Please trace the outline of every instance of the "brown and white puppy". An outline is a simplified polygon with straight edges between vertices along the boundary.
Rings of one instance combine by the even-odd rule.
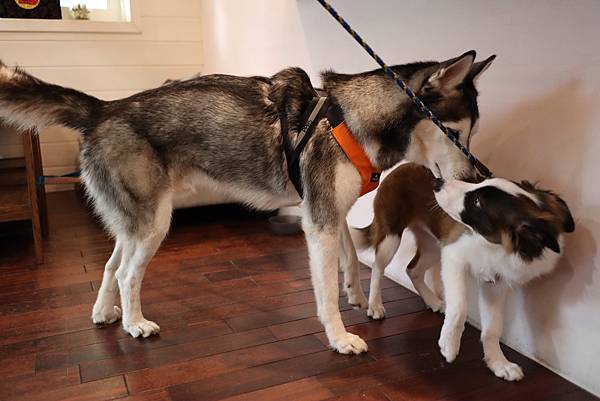
[[[479,295],[482,330],[481,339],[483,343],[486,363],[496,376],[509,380],[519,380],[523,377],[522,368],[506,359],[499,345],[499,339],[502,332],[504,299],[509,288],[525,284],[532,279],[553,270],[559,257],[563,233],[574,231],[574,223],[566,203],[554,193],[539,189],[527,182],[516,183],[502,178],[491,178],[478,183],[436,179],[426,168],[413,164],[404,164],[395,169],[382,183],[374,202],[375,216],[372,225],[360,230],[353,230],[353,238],[359,248],[374,247],[376,256],[372,274],[368,314],[375,319],[382,318],[385,313],[381,300],[380,281],[385,267],[389,264],[399,245],[403,231],[407,228],[414,233],[418,250],[407,267],[409,277],[427,305],[434,311],[443,310],[444,304],[438,295],[428,287],[424,280],[425,272],[436,263],[432,257],[441,259],[441,276],[444,289],[445,309],[446,314],[439,341],[440,350],[448,362],[452,362],[458,353],[467,311],[466,276],[468,272],[481,283]]]

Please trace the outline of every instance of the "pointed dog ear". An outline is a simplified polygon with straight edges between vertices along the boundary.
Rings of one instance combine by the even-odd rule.
[[[489,68],[496,57],[496,55],[492,55],[485,60],[480,62],[474,63],[471,68],[468,74],[467,78],[473,81],[473,83],[477,83],[478,80],[483,73]]]
[[[524,222],[517,227],[512,233],[513,245],[514,249],[525,259],[531,260],[541,255],[545,247],[548,248],[556,253],[560,253],[560,245],[558,244],[557,235],[549,224],[543,220],[538,219],[533,221]]]
[[[476,53],[473,49],[456,58],[440,63],[437,71],[434,72],[428,79],[426,83],[427,87],[438,89],[451,89],[462,83],[465,79],[471,68],[475,59]]]

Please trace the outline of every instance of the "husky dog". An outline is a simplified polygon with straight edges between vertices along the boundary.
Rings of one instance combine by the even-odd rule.
[[[445,298],[445,319],[439,341],[440,350],[448,362],[452,362],[458,353],[466,316],[466,275],[470,272],[480,283],[480,307],[482,326],[481,338],[488,367],[499,377],[509,380],[519,380],[523,377],[522,368],[506,359],[499,346],[499,338],[502,333],[504,301],[509,288],[523,285],[534,278],[552,271],[559,257],[563,233],[574,231],[574,223],[566,203],[554,193],[539,189],[527,182],[518,184],[501,178],[488,179],[476,184],[455,180],[435,179],[426,168],[413,164],[404,164],[395,169],[383,182],[374,201],[375,215],[372,225],[364,229],[351,231],[358,248],[374,247],[376,255],[371,284],[369,314],[374,318],[382,318],[384,314],[379,283],[384,270],[396,252],[404,229],[408,228],[414,233],[417,244],[417,252],[407,267],[408,276],[426,304],[435,312],[444,308],[442,300],[424,281],[425,272],[441,258],[441,274]]]
[[[91,315],[94,323],[113,323],[122,317],[123,328],[134,337],[146,337],[159,331],[159,326],[143,316],[140,301],[140,291],[145,269],[169,229],[174,193],[209,186],[240,202],[259,209],[272,209],[303,202],[303,227],[307,241],[318,313],[332,348],[342,353],[360,353],[368,349],[362,338],[346,331],[338,307],[338,264],[345,273],[345,288],[350,303],[363,307],[367,304],[358,276],[358,261],[345,219],[347,212],[359,195],[361,177],[332,137],[327,118],[320,119],[299,161],[304,198],[300,199],[288,176],[282,141],[280,115],[286,115],[292,144],[296,143],[312,99],[317,95],[306,73],[301,68],[288,68],[270,77],[203,76],[177,81],[116,101],[103,101],[75,90],[46,83],[19,69],[10,69],[2,64],[0,68],[0,118],[22,129],[40,129],[56,123],[81,132],[81,165],[83,182],[98,214],[115,240],[115,248],[106,265],[101,287]],[[438,129],[418,112],[410,101],[379,68],[370,72],[349,75],[326,72],[322,74],[322,84],[330,99],[342,109],[347,125],[375,166],[386,170],[404,158],[425,165],[446,178],[471,176],[475,173],[468,161]],[[478,115],[476,81],[494,57],[475,64],[475,51],[470,52],[443,62],[420,62],[393,67],[443,122],[458,132],[462,143],[467,146],[477,127]],[[118,291],[121,298],[121,308],[114,305]]]

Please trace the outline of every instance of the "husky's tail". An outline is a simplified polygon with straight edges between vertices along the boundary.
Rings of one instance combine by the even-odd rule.
[[[20,129],[34,129],[38,130],[51,125],[62,125],[84,133],[95,128],[103,106],[103,101],[75,90],[44,82],[30,75],[17,67],[13,69],[8,67],[0,61],[0,120],[15,126]]]
[[[371,225],[363,228],[356,228],[350,227],[350,233],[353,243],[357,250],[363,250],[368,248],[372,246],[371,241],[371,237],[370,233]]]

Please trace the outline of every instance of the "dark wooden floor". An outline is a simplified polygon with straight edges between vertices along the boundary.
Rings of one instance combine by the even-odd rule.
[[[94,400],[121,399],[142,401],[181,400],[284,400],[289,401],[348,400],[585,400],[594,398],[577,387],[509,349],[510,358],[523,365],[526,377],[521,383],[507,383],[494,377],[484,366],[477,330],[467,328],[459,357],[452,365],[444,363],[435,345],[442,317],[426,310],[420,298],[386,279],[384,294],[388,316],[384,321],[369,321],[364,310],[352,310],[342,297],[340,304],[347,327],[368,341],[369,353],[358,356],[342,356],[328,350],[315,311],[303,236],[275,237],[269,233],[264,216],[252,216],[235,209],[219,207],[176,212],[172,231],[147,271],[142,294],[145,315],[161,324],[161,335],[146,339],[132,339],[116,325],[95,328],[90,320],[91,308],[112,244],[72,192],[49,195],[51,235],[45,246],[46,264],[33,266],[30,234],[25,224],[3,224],[0,228],[0,400]],[[362,270],[365,286],[368,281],[368,270]]]

